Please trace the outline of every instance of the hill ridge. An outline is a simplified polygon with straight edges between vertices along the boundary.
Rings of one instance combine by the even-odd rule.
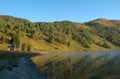
[[[109,20],[101,18],[91,21],[84,23],[80,23],[68,21],[64,20],[66,21],[47,22],[36,22],[34,23],[29,21],[29,20],[18,18],[12,16],[0,15],[0,45],[0,49],[5,50],[6,50],[8,45],[14,45],[16,48],[16,50],[25,51],[40,51],[55,52],[74,51],[94,50],[98,50],[117,49],[120,45],[120,24],[119,20]]]

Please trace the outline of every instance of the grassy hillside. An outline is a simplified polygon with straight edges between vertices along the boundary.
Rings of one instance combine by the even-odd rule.
[[[113,49],[117,49],[120,45],[120,21],[118,20],[113,20],[99,19],[85,23],[77,23],[69,21],[43,22],[39,22],[33,23],[29,21],[24,19],[11,16],[9,16],[1,15],[0,18],[0,49],[3,50],[7,50],[7,46],[10,45],[14,45],[16,48],[16,50],[23,51],[36,51],[57,52],[61,52],[70,51],[68,52],[77,51],[96,50],[102,50]]]

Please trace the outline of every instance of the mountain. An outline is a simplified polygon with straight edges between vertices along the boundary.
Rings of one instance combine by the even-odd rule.
[[[36,23],[31,22],[28,20],[11,16],[1,15],[0,16],[0,49],[2,50],[6,50],[8,45],[14,45],[16,48],[16,50],[23,51],[39,51],[56,52],[75,51],[94,50],[100,50],[115,49],[119,48],[120,44],[120,21],[118,20],[114,20],[98,19],[84,23],[79,23],[68,21],[64,20],[66,21],[47,22],[34,22]]]
[[[120,20],[109,20],[102,18],[101,18],[88,22],[85,23],[91,26],[98,27],[100,26],[103,27],[115,27],[120,26]]]

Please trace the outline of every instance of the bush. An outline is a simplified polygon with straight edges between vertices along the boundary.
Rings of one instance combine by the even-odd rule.
[[[23,46],[21,47],[22,51],[25,51],[27,46],[25,43],[21,45]]]

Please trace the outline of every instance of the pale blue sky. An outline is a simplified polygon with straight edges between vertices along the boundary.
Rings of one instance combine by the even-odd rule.
[[[10,15],[18,17],[27,19],[33,22],[47,21],[53,22],[53,21],[70,20],[76,22],[84,22],[99,18],[113,19],[117,19],[120,20],[120,0],[0,0],[0,15]]]

